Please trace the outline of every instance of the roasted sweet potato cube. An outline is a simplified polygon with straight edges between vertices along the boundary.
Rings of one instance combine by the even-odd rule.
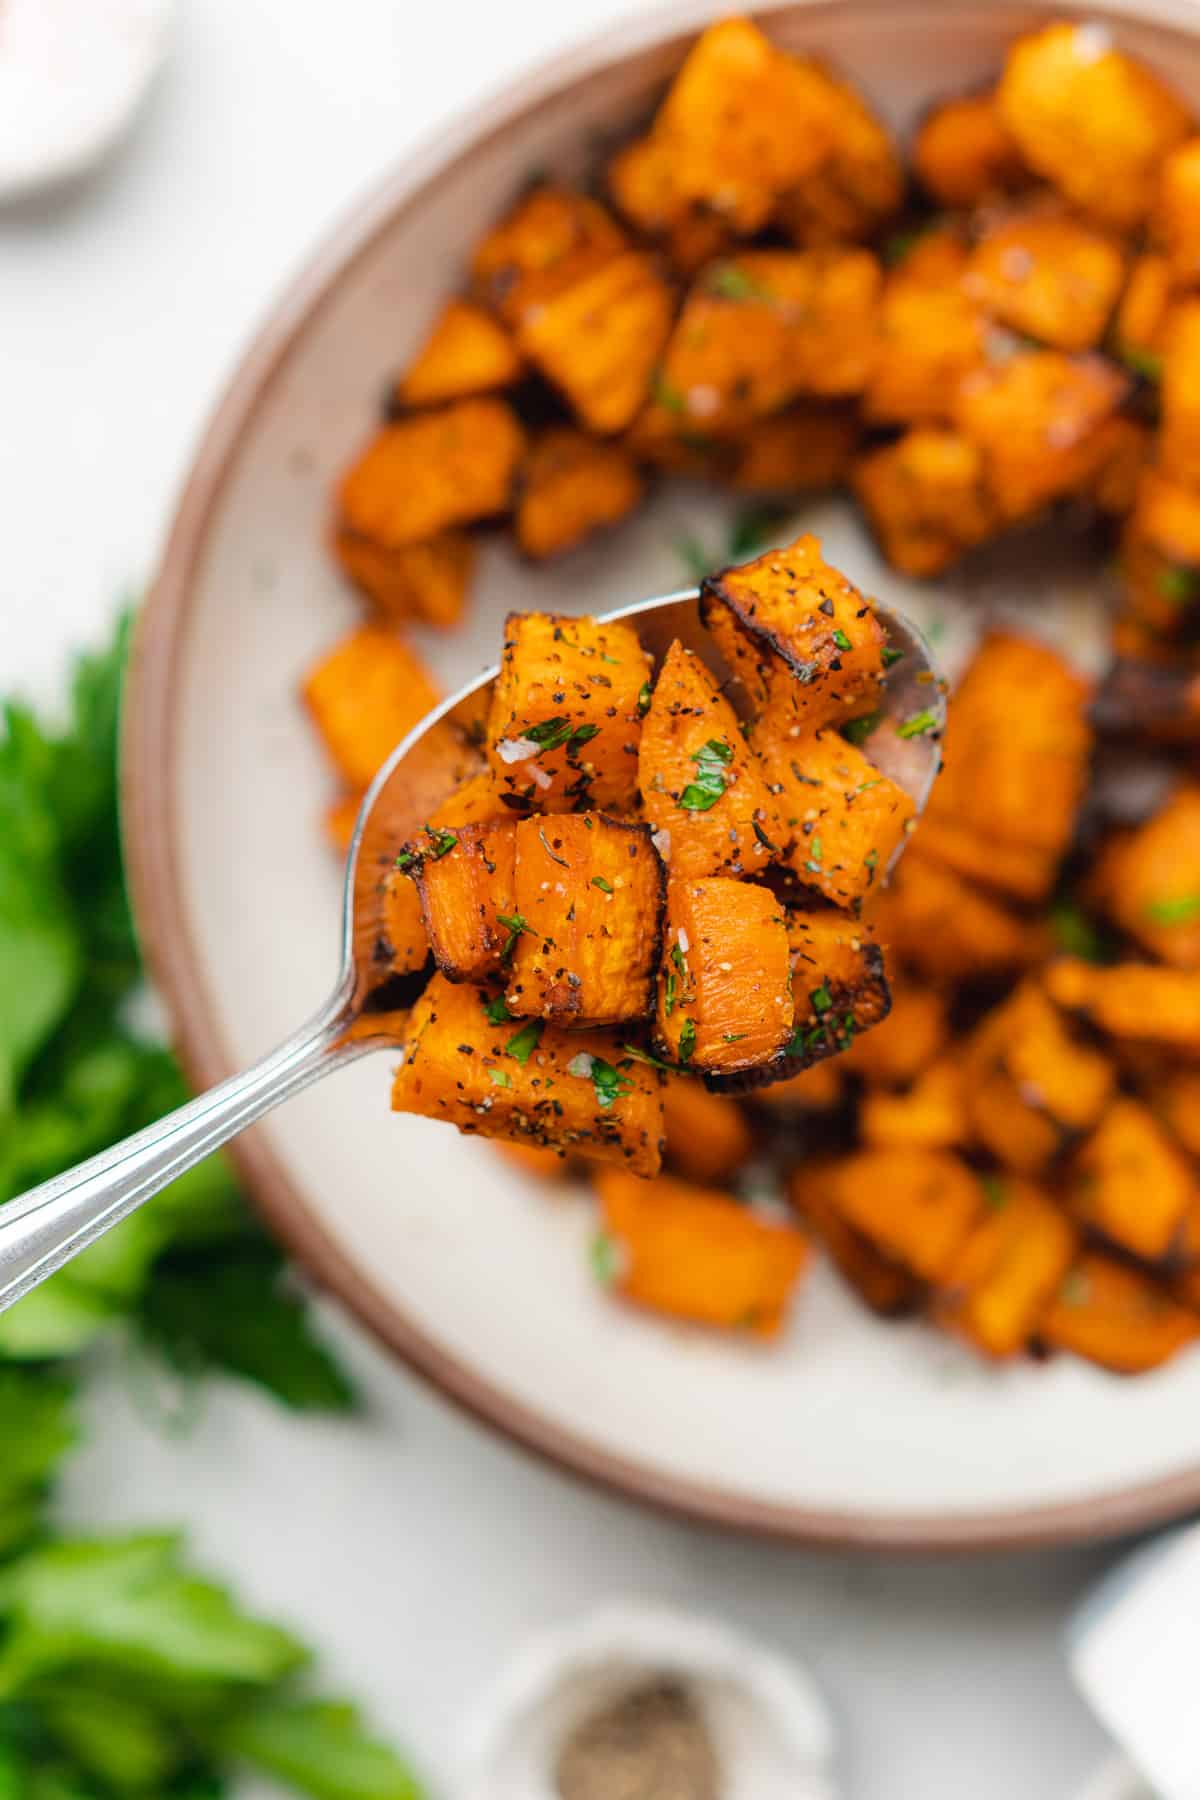
[[[1018,190],[1029,183],[1029,174],[1015,142],[1000,116],[993,91],[952,99],[933,108],[922,121],[913,146],[913,170],[924,189],[939,205],[949,208],[972,208],[984,202]]]
[[[678,1175],[703,1185],[720,1186],[730,1181],[754,1153],[754,1136],[745,1114],[734,1100],[709,1092],[701,1082],[690,1076],[672,1074],[668,1076],[663,1090],[667,1163]]]
[[[676,179],[678,159],[673,145],[663,137],[651,134],[628,145],[609,162],[607,173],[608,188],[618,210],[646,236],[661,242],[674,269],[689,278],[703,265],[731,248],[734,237],[726,217],[705,203],[696,202],[681,192]]]
[[[1078,352],[1094,348],[1101,342],[1122,286],[1126,259],[1120,246],[1108,233],[1075,217],[1062,207],[1036,202],[985,225],[962,281],[965,293],[995,319],[1027,337],[1065,351]]]
[[[907,1269],[887,1255],[848,1222],[831,1201],[830,1194],[838,1184],[837,1161],[806,1161],[794,1167],[787,1182],[790,1202],[826,1252],[843,1278],[870,1309],[882,1317],[897,1317],[913,1311],[924,1295],[924,1285]],[[821,1065],[797,1080],[805,1080],[831,1065]],[[779,1093],[778,1087],[763,1091],[771,1096]]]
[[[980,308],[964,288],[964,268],[954,267],[936,279],[924,272],[919,260],[907,258],[889,273],[884,285],[880,307],[877,352],[862,400],[867,419],[888,424],[945,424],[951,417],[956,390],[968,373],[984,366],[988,327]]]
[[[793,1034],[789,938],[780,904],[767,889],[720,876],[698,880],[672,880],[668,886],[667,924],[659,983],[657,1031],[661,1049],[670,1061],[712,1074],[731,1074],[767,1062]]]
[[[951,869],[920,853],[919,828],[887,887],[872,903],[871,919],[884,947],[912,970],[932,978],[949,980],[1019,968],[1037,959],[1042,947],[1039,936],[1017,916],[978,890]]]
[[[891,1003],[881,950],[868,928],[827,909],[808,911],[790,909],[786,916],[794,1010],[794,1033],[785,1051],[789,1059],[810,1061],[848,1049],[860,1035],[887,1019]]]
[[[1000,516],[1010,521],[1030,517],[1052,501],[1088,488],[1109,447],[1105,428],[1128,397],[1129,376],[1095,353],[1072,356],[1056,350],[1025,350],[967,376],[959,389],[954,410],[956,427],[983,454],[987,491]]]
[[[304,682],[304,698],[330,757],[348,783],[361,791],[368,787],[382,763],[439,699],[435,685],[416,655],[397,635],[379,626],[362,626],[343,639],[311,669]]]
[[[516,539],[524,553],[539,560],[574,548],[595,533],[620,521],[640,503],[645,488],[632,455],[623,446],[596,440],[575,429],[559,427],[547,430],[534,442],[523,467],[515,516]]]
[[[565,812],[593,807],[625,813],[636,801],[641,720],[649,701],[650,662],[632,626],[550,614],[509,614],[502,660],[494,690],[487,731],[488,756],[506,805],[542,812]]]
[[[345,856],[349,850],[363,797],[362,792],[352,792],[341,797],[328,808],[325,815],[325,829],[327,838],[337,852]]]
[[[605,207],[573,189],[541,183],[531,188],[477,245],[471,260],[472,285],[478,297],[504,315],[521,297],[521,287],[526,278],[539,278],[582,253],[616,253],[628,247],[627,235]]]
[[[1160,467],[1165,478],[1193,491],[1200,490],[1200,299],[1187,299],[1172,309],[1164,335],[1161,389]]]
[[[339,491],[339,529],[371,543],[380,552],[428,541],[454,526],[504,513],[510,505],[514,480],[524,443],[523,431],[507,402],[492,398],[472,398],[386,425],[344,475]]]
[[[1129,1267],[1097,1252],[1081,1255],[1063,1279],[1039,1323],[1038,1338],[1048,1347],[1066,1350],[1117,1373],[1136,1374],[1161,1366],[1200,1333],[1200,1319],[1177,1302],[1160,1286]]]
[[[334,531],[335,556],[346,574],[386,620],[397,622],[413,619],[440,629],[453,628],[461,617],[475,561],[475,542],[463,531],[447,531],[424,543],[388,547],[342,527]]]
[[[397,383],[397,397],[404,406],[425,407],[509,387],[519,378],[522,360],[508,333],[486,309],[467,300],[453,299],[444,306],[417,355]]]
[[[986,487],[986,461],[980,449],[961,433],[947,429],[918,426],[895,441],[863,455],[853,467],[852,486],[888,561],[905,573],[922,579],[942,572],[999,529],[998,513]]]
[[[425,965],[431,949],[417,886],[406,869],[401,868],[397,860],[385,873],[382,885],[381,936],[373,948],[373,959],[380,974],[398,975],[417,971]],[[428,843],[465,828],[493,821],[503,810],[490,774],[482,773],[463,781],[432,813],[422,837]]]
[[[1103,968],[1079,959],[1063,958],[1051,964],[1045,973],[1045,987],[1056,1004],[1117,1039],[1175,1047],[1191,1055],[1200,1054],[1200,971],[1130,963]]]
[[[831,1060],[815,1063],[792,1076],[754,1088],[745,1098],[757,1108],[765,1107],[769,1112],[786,1116],[827,1112],[837,1107],[843,1098],[844,1084],[841,1073],[842,1061],[840,1056],[836,1062]]]
[[[1200,1069],[1172,1066],[1168,1072],[1145,1086],[1143,1096],[1172,1138],[1193,1158],[1200,1157]],[[1192,1255],[1200,1263],[1200,1208],[1188,1216],[1193,1220]]]
[[[584,1154],[590,1158],[620,1163],[636,1175],[653,1176],[660,1167],[663,1130],[662,1099],[658,1072],[625,1056],[615,1034],[565,1030],[539,1022],[492,1021],[487,993],[468,985],[454,985],[437,973],[412,1012],[401,1065],[395,1074],[392,1108],[450,1122],[463,1132]]]
[[[638,777],[645,815],[656,831],[674,880],[716,875],[742,876],[759,872],[777,856],[777,810],[756,758],[745,742],[737,716],[703,660],[676,640],[671,646],[659,672],[641,734]]]
[[[944,1056],[917,1075],[911,1086],[902,1092],[881,1088],[868,1090],[859,1105],[858,1128],[861,1141],[865,1146],[941,1149],[964,1147],[970,1137],[965,1095],[966,1073],[956,1053]]]
[[[512,913],[499,919],[509,927],[511,972],[505,998],[513,1015],[553,1019],[564,1024],[612,1024],[645,1016],[651,1009],[660,950],[666,887],[665,871],[651,841],[650,826],[613,820],[600,813],[522,818],[516,825],[516,855]]]
[[[594,434],[611,434],[627,428],[649,397],[652,376],[670,331],[675,308],[671,289],[648,254],[627,250],[618,254],[588,254],[538,278],[527,277],[510,305],[518,348],[563,394],[579,422]]]
[[[905,1087],[915,1082],[923,1070],[937,1059],[948,1044],[950,1031],[946,998],[935,988],[893,976],[890,980],[891,1008],[886,1019],[867,1035],[858,1035],[839,1066],[856,1074],[875,1087]]]
[[[729,479],[736,488],[757,493],[787,495],[825,490],[845,480],[861,431],[855,412],[842,405],[801,405],[753,424],[739,441]]]
[[[563,1152],[496,1139],[492,1147],[499,1158],[515,1170],[541,1183],[552,1184],[563,1182],[574,1172],[572,1162]],[[585,1167],[585,1159],[578,1158],[578,1167]]]
[[[1146,424],[1129,417],[1114,417],[1101,431],[1105,451],[1097,463],[1086,496],[1101,513],[1117,518],[1126,518],[1134,507],[1142,479],[1151,465],[1156,448],[1154,435]]]
[[[768,1338],[778,1335],[796,1284],[810,1255],[806,1237],[793,1223],[767,1221],[723,1192],[664,1176],[649,1184],[617,1170],[598,1170],[594,1179],[601,1207],[604,1257],[597,1259],[614,1291],[630,1302],[684,1320]]]
[[[840,907],[857,908],[876,883],[882,883],[915,815],[913,797],[877,770],[864,754],[832,728],[795,738],[754,738],[779,817],[780,840],[788,845],[785,860],[800,881]]]
[[[450,829],[429,825],[399,852],[396,867],[416,884],[429,943],[438,966],[450,981],[481,982],[501,972],[501,958],[511,941],[511,931],[500,918],[514,911],[514,866],[517,820],[510,815]]]
[[[1200,492],[1151,468],[1142,473],[1122,537],[1121,558],[1126,614],[1146,634],[1146,649],[1190,642],[1194,636],[1200,592]]]
[[[1183,969],[1200,969],[1200,786],[1189,782],[1177,788],[1145,823],[1120,836],[1105,847],[1095,864],[1090,886],[1110,918],[1158,959]]]
[[[952,1152],[920,1149],[861,1150],[832,1164],[826,1189],[830,1204],[842,1219],[866,1237],[881,1252],[919,1279],[936,1283],[942,1281],[984,1206],[984,1193],[979,1178]]]
[[[1154,239],[1163,252],[1172,282],[1181,287],[1192,286],[1200,276],[1200,137],[1190,137],[1164,158],[1159,171],[1152,221]]]
[[[1066,1193],[1074,1215],[1115,1244],[1147,1261],[1159,1261],[1171,1251],[1182,1221],[1198,1195],[1191,1165],[1142,1103],[1124,1095],[1111,1104],[1073,1160]]]
[[[1043,1190],[1025,1181],[1007,1176],[984,1179],[988,1206],[948,1267],[935,1303],[936,1320],[992,1357],[1010,1357],[1029,1344],[1047,1304],[1058,1292],[1077,1251],[1077,1234],[1062,1212]]]
[[[1010,49],[996,98],[1001,117],[1028,165],[1088,214],[1123,231],[1138,225],[1150,211],[1161,160],[1192,129],[1188,110],[1146,66],[1115,48],[1104,26],[1060,22],[1018,39]]]
[[[1099,1119],[1113,1092],[1116,1074],[1110,1059],[1089,1046],[1076,1041],[1041,987],[1028,981],[980,1022],[966,1045],[963,1060],[968,1072],[966,1104],[973,1136],[1004,1165],[1022,1174],[1033,1174],[1045,1167],[1073,1135],[1089,1129]]]
[[[1019,900],[1036,901],[1045,899],[1053,887],[1059,858],[1044,849],[1017,844],[1000,844],[988,839],[984,832],[952,819],[923,817],[921,823],[922,846],[926,854],[952,868],[970,880]]]
[[[1160,376],[1164,338],[1172,303],[1171,268],[1165,256],[1146,252],[1136,257],[1130,267],[1115,318],[1113,335],[1116,353],[1135,372],[1155,380]]]
[[[780,196],[774,217],[787,235],[802,248],[868,241],[900,207],[904,194],[904,171],[890,133],[853,87],[814,64],[809,65],[814,76],[823,76],[828,88],[828,119],[832,142],[818,166]]]
[[[760,718],[755,735],[764,742],[790,734],[794,728],[813,730],[829,721],[869,710],[878,694],[885,666],[886,632],[864,598],[847,578],[822,560],[820,540],[806,533],[789,546],[768,551],[754,561],[713,574],[701,584],[701,613],[727,664],[744,685]]]

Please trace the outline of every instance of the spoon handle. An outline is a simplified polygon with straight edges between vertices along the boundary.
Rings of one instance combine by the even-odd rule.
[[[346,1013],[337,999],[270,1055],[134,1135],[0,1207],[0,1312],[4,1311],[148,1199],[286,1099],[376,1044],[346,1039]]]

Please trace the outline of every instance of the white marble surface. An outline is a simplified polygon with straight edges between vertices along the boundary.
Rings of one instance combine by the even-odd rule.
[[[527,1461],[448,1410],[338,1320],[329,1321],[361,1371],[372,1405],[364,1423],[297,1424],[246,1393],[214,1390],[199,1428],[180,1442],[147,1427],[118,1366],[94,1394],[92,1444],[75,1463],[65,1506],[80,1521],[186,1521],[205,1559],[326,1648],[329,1679],[364,1697],[434,1777],[445,1767],[463,1705],[524,1630],[613,1596],[635,1594],[715,1610],[809,1660],[828,1688],[843,1727],[846,1794],[862,1800],[1065,1800],[1101,1753],[1101,1737],[1068,1686],[1057,1643],[1066,1611],[1108,1555],[1095,1552],[963,1562],[862,1560],[744,1544],[650,1517],[585,1491]],[[418,8],[401,0],[183,0],[174,61],[132,143],[91,182],[0,216],[0,682],[50,690],[67,645],[102,634],[117,594],[149,573],[171,497],[201,424],[253,322],[337,211],[432,125],[529,61],[615,16],[614,0],[513,0],[493,9],[465,0]]]

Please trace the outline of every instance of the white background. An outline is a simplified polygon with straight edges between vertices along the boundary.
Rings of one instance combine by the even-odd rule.
[[[831,1694],[842,1728],[846,1792],[857,1800],[1062,1800],[1087,1773],[1102,1744],[1062,1670],[1058,1637],[1073,1601],[1108,1558],[1097,1552],[963,1562],[865,1560],[756,1547],[652,1518],[584,1491],[526,1461],[450,1412],[338,1321],[330,1322],[364,1376],[372,1413],[357,1424],[294,1423],[246,1393],[214,1391],[198,1428],[178,1442],[147,1427],[119,1366],[94,1395],[91,1444],[75,1464],[65,1504],[80,1521],[187,1521],[202,1557],[325,1648],[327,1680],[367,1699],[381,1725],[408,1743],[437,1786],[465,1705],[524,1632],[618,1593],[664,1597],[726,1614],[810,1661]],[[184,0],[172,64],[133,140],[99,175],[73,190],[0,214],[0,685],[52,692],[68,646],[103,634],[118,594],[148,577],[174,492],[204,418],[257,318],[337,213],[429,128],[532,60],[616,16],[613,0],[511,0],[485,7],[480,0]]]

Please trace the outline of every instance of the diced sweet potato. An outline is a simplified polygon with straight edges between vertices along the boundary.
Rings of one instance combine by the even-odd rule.
[[[1034,1334],[1047,1303],[1058,1293],[1077,1250],[1077,1235],[1063,1213],[1041,1189],[1025,1181],[1008,1176],[984,1180],[988,1206],[946,1271],[934,1311],[939,1322],[992,1357],[1009,1357],[1024,1348]]]
[[[1068,1176],[1068,1199],[1074,1215],[1115,1244],[1148,1262],[1162,1259],[1170,1252],[1185,1215],[1196,1199],[1196,1185],[1190,1164],[1161,1128],[1148,1108],[1137,1100],[1122,1096],[1112,1103],[1074,1159]]]
[[[681,192],[676,180],[678,160],[673,146],[664,138],[653,133],[626,146],[610,162],[606,173],[609,190],[617,209],[647,237],[660,241],[674,269],[689,278],[703,265],[730,248],[734,237],[726,218],[706,203],[694,201]]]
[[[1104,26],[1060,22],[1018,39],[1010,49],[996,98],[1000,114],[1027,164],[1090,215],[1123,230],[1137,226],[1150,211],[1161,159],[1192,129],[1187,109],[1147,67],[1115,48]]]
[[[1056,206],[1034,203],[986,225],[963,278],[964,292],[991,316],[1019,333],[1061,350],[1075,352],[1092,349],[1101,342],[1122,286],[1125,262],[1123,251],[1111,236]]]
[[[858,907],[877,882],[882,884],[916,810],[911,796],[874,767],[864,753],[831,728],[800,737],[764,739],[757,731],[754,739],[779,817],[780,839],[788,846],[785,861],[804,885],[812,888],[839,907]]]
[[[650,663],[632,626],[550,614],[511,614],[506,622],[504,651],[486,728],[488,754],[500,792],[515,808],[556,813],[595,807],[621,814],[636,802],[641,719],[649,702]]]
[[[1017,844],[1000,844],[989,840],[983,832],[952,819],[923,817],[921,823],[922,848],[925,852],[969,879],[1019,900],[1036,901],[1044,899],[1053,885],[1058,858],[1044,849]]]
[[[1095,353],[1073,356],[1054,350],[1026,350],[966,377],[958,393],[954,410],[957,427],[983,454],[987,490],[1001,517],[1011,521],[1029,517],[1054,500],[1088,488],[1109,447],[1105,428],[1128,396],[1129,376]]]
[[[702,1082],[686,1075],[667,1076],[663,1094],[666,1138],[666,1159],[669,1166],[685,1178],[703,1185],[720,1186],[730,1181],[754,1153],[754,1136],[744,1113],[735,1101],[708,1091]]]
[[[1122,537],[1121,558],[1126,614],[1148,635],[1148,647],[1190,641],[1194,636],[1200,590],[1200,492],[1149,468],[1142,474]]]
[[[824,1192],[833,1210],[883,1254],[922,1281],[943,1282],[984,1205],[984,1192],[978,1177],[957,1156],[949,1152],[920,1149],[863,1149],[824,1168]]]
[[[460,621],[475,561],[475,544],[463,531],[447,531],[424,543],[387,547],[343,527],[334,531],[334,553],[347,576],[388,621],[397,622],[414,619],[440,629],[450,629]]]
[[[705,579],[701,587],[701,614],[729,667],[742,682],[759,717],[755,739],[766,742],[789,735],[796,728],[812,730],[830,721],[869,710],[878,694],[885,666],[886,632],[860,593],[843,575],[822,560],[820,541],[808,533],[789,546],[772,550],[743,566],[728,568]]]
[[[565,1154],[559,1151],[500,1140],[496,1140],[492,1146],[496,1154],[519,1173],[548,1184],[562,1182],[572,1174],[572,1164]],[[584,1159],[578,1159],[581,1166]]]
[[[1200,1330],[1200,1320],[1145,1276],[1099,1253],[1083,1254],[1064,1277],[1049,1307],[1043,1312],[1038,1329],[1039,1340],[1051,1348],[1067,1350],[1116,1373],[1137,1374],[1161,1365],[1194,1339]]]
[[[408,873],[393,862],[385,872],[381,885],[380,939],[372,946],[372,958],[380,974],[399,975],[421,970],[429,957],[430,946],[418,889]],[[435,841],[442,835],[493,821],[502,809],[490,773],[480,773],[462,782],[432,813],[425,828],[426,839]]]
[[[348,784],[360,790],[367,788],[385,759],[436,703],[439,693],[419,659],[400,637],[379,626],[364,626],[349,634],[312,668],[304,682],[304,698],[329,755]]]
[[[657,1035],[662,1051],[671,1061],[709,1073],[727,1075],[763,1064],[792,1037],[793,1027],[789,939],[780,904],[767,889],[720,876],[701,880],[672,880],[668,887],[667,925],[659,984]]]
[[[860,434],[859,420],[849,407],[834,405],[802,405],[752,424],[737,444],[736,455],[729,477],[733,486],[743,491],[784,495],[821,491],[846,479]]]
[[[872,421],[900,424],[945,424],[952,415],[954,396],[966,375],[984,364],[988,328],[979,307],[964,288],[966,253],[961,264],[935,276],[927,272],[919,259],[907,258],[888,274],[881,299],[877,353],[863,397],[864,414]]]
[[[500,917],[514,910],[514,867],[517,821],[510,815],[453,829],[428,826],[399,853],[396,867],[416,884],[429,943],[438,967],[450,980],[480,983],[501,972],[501,958],[512,937]]]
[[[510,505],[514,479],[523,448],[523,432],[507,402],[492,398],[473,398],[384,426],[346,473],[339,488],[339,528],[383,551],[426,542],[452,527],[504,513]]]
[[[450,1122],[463,1132],[512,1139],[523,1144],[580,1152],[594,1159],[621,1163],[636,1175],[653,1176],[660,1167],[663,1130],[662,1099],[657,1071],[624,1055],[615,1034],[567,1031],[537,1022],[493,1022],[488,1013],[488,995],[473,987],[452,984],[438,973],[412,1011],[403,1060],[395,1075],[392,1108]]]
[[[477,245],[471,261],[472,282],[477,296],[504,315],[515,301],[520,302],[522,284],[526,278],[539,278],[580,254],[601,252],[616,253],[628,247],[628,237],[605,207],[577,191],[549,184],[535,185]]]
[[[1147,425],[1130,417],[1114,417],[1100,430],[1104,447],[1085,495],[1101,513],[1117,518],[1125,518],[1134,507],[1141,482],[1152,461],[1156,448],[1153,434]]]
[[[913,970],[933,978],[950,980],[1019,968],[1036,959],[1041,947],[1036,934],[1018,917],[976,889],[949,868],[920,853],[920,830],[896,868],[890,885],[873,901],[872,920],[885,949]]]
[[[535,441],[523,467],[515,519],[518,546],[528,555],[539,560],[572,549],[598,531],[617,523],[640,503],[645,488],[632,455],[618,444],[599,442],[571,428],[550,428]]]
[[[907,574],[923,579],[942,572],[999,529],[998,515],[986,487],[986,466],[982,451],[961,433],[947,429],[919,427],[857,460],[852,477],[853,489],[890,564]],[[929,391],[946,395],[946,389]]]
[[[725,1193],[663,1176],[649,1184],[616,1170],[598,1170],[595,1179],[607,1249],[608,1279],[614,1291],[630,1302],[681,1319],[771,1339],[779,1333],[794,1287],[808,1259],[808,1241],[796,1225],[765,1220]]]
[[[512,967],[505,999],[514,1015],[552,1019],[564,1024],[614,1024],[647,1015],[651,1008],[660,950],[666,885],[664,868],[652,844],[650,827],[591,813],[524,818],[517,822],[513,912],[498,921],[509,930],[507,955]]]
[[[901,207],[905,183],[903,168],[888,130],[852,86],[815,65],[808,65],[814,76],[822,74],[828,86],[830,145],[819,165],[781,196],[774,212],[778,223],[792,240],[802,247],[865,242]]]
[[[1093,871],[1091,886],[1109,917],[1153,955],[1179,968],[1200,969],[1200,786],[1190,783],[1177,788],[1146,822],[1119,837],[1103,850]]]
[[[445,305],[418,353],[397,383],[397,397],[404,406],[424,407],[504,388],[515,382],[521,373],[521,359],[509,335],[487,310],[469,301],[454,298]]]
[[[1029,174],[1015,142],[1004,123],[991,91],[947,101],[933,108],[922,121],[913,146],[913,168],[923,188],[939,205],[949,208],[972,208],[983,202],[1020,189],[1029,182]]]
[[[1191,137],[1166,156],[1160,167],[1153,218],[1154,237],[1165,256],[1171,280],[1181,287],[1193,286],[1200,277],[1200,137]]]
[[[965,1097],[966,1074],[958,1056],[950,1053],[920,1072],[910,1087],[901,1093],[888,1089],[870,1089],[863,1097],[859,1107],[858,1126],[860,1139],[865,1146],[940,1149],[962,1148],[970,1136]]]
[[[1161,472],[1167,479],[1193,491],[1200,491],[1200,299],[1187,299],[1172,309],[1164,337],[1160,403],[1161,409],[1160,460]]]
[[[761,871],[776,855],[777,811],[756,758],[746,744],[736,714],[703,661],[675,640],[662,664],[642,729],[637,773],[645,814],[657,833],[667,834],[661,850],[675,880],[721,874],[737,877]]]
[[[794,1031],[783,1055],[796,1067],[849,1048],[863,1034],[887,1019],[891,1003],[882,954],[869,929],[830,910],[799,911],[791,908],[786,915],[794,1012]]]
[[[325,817],[325,828],[327,837],[335,849],[344,856],[348,853],[363,797],[361,791],[343,795],[328,808]]]
[[[1200,971],[1129,963],[1104,968],[1074,958],[1062,958],[1048,967],[1044,982],[1054,1002],[1118,1039],[1173,1046],[1192,1055],[1200,1054]]]
[[[887,1018],[868,1035],[858,1035],[839,1066],[860,1076],[874,1086],[905,1087],[916,1080],[924,1068],[936,1060],[949,1041],[949,1025],[946,1000],[939,990],[904,979],[890,979],[892,1006]]]
[[[839,1106],[843,1098],[844,1084],[841,1073],[842,1058],[815,1063],[792,1076],[755,1088],[745,1095],[747,1103],[784,1117],[827,1112]]]
[[[1126,364],[1137,373],[1156,380],[1161,373],[1162,350],[1172,299],[1170,266],[1165,257],[1154,253],[1142,253],[1131,264],[1117,311],[1113,334],[1117,353]]]
[[[865,1235],[849,1224],[829,1198],[837,1182],[837,1163],[804,1161],[795,1167],[789,1177],[789,1201],[829,1255],[841,1275],[870,1309],[883,1317],[896,1317],[912,1311],[922,1299],[925,1287],[910,1271],[876,1247]],[[821,1065],[797,1080],[805,1080],[831,1065]],[[774,1088],[763,1092],[773,1096],[781,1090]]]
[[[1111,1061],[1089,1046],[1076,1042],[1045,993],[1033,982],[1025,982],[1009,999],[986,1015],[967,1043],[963,1060],[968,1072],[966,1107],[974,1137],[1004,1165],[1025,1175],[1039,1172],[1075,1134],[1093,1127],[1111,1098],[1116,1077]]]
[[[1200,1069],[1174,1066],[1165,1074],[1146,1086],[1144,1097],[1171,1136],[1192,1158],[1200,1158]],[[1193,1219],[1195,1230],[1194,1255],[1200,1262],[1200,1208],[1188,1217]]]

